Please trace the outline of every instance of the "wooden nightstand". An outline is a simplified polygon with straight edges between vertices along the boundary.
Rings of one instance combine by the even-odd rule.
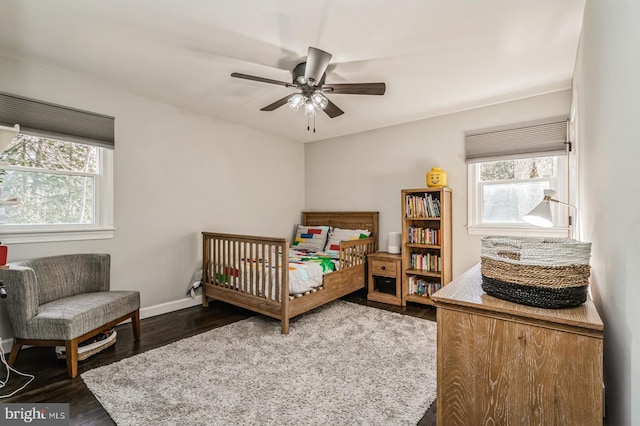
[[[402,306],[401,287],[401,283],[402,269],[401,265],[402,259],[400,254],[390,254],[386,252],[377,252],[368,255],[368,291],[367,300]]]

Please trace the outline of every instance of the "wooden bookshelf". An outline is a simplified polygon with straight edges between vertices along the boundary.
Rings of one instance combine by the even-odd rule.
[[[430,296],[452,280],[452,191],[447,186],[440,188],[428,188],[406,189],[401,190],[402,218],[402,306],[409,302],[435,305]]]

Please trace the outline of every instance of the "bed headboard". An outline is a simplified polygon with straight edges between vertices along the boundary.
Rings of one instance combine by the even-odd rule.
[[[326,225],[339,228],[352,229],[366,229],[371,231],[371,237],[375,238],[377,248],[378,234],[378,226],[379,212],[312,212],[306,211],[302,213],[302,225],[309,226]]]

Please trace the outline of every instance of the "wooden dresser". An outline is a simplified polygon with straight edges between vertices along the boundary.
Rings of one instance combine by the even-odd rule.
[[[432,296],[437,308],[437,425],[601,425],[603,416],[603,324],[590,298],[582,306],[565,309],[544,309],[513,303],[489,296],[482,291],[479,263]]]

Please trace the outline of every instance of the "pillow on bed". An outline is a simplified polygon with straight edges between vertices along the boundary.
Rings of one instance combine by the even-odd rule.
[[[367,238],[370,236],[371,232],[367,230],[353,229],[332,228],[332,229],[329,235],[327,243],[324,250],[326,253],[335,254],[339,253],[339,245],[341,241],[346,241]]]
[[[322,251],[326,243],[329,230],[329,226],[308,226],[298,225],[295,238],[291,245],[294,248],[299,250]]]

